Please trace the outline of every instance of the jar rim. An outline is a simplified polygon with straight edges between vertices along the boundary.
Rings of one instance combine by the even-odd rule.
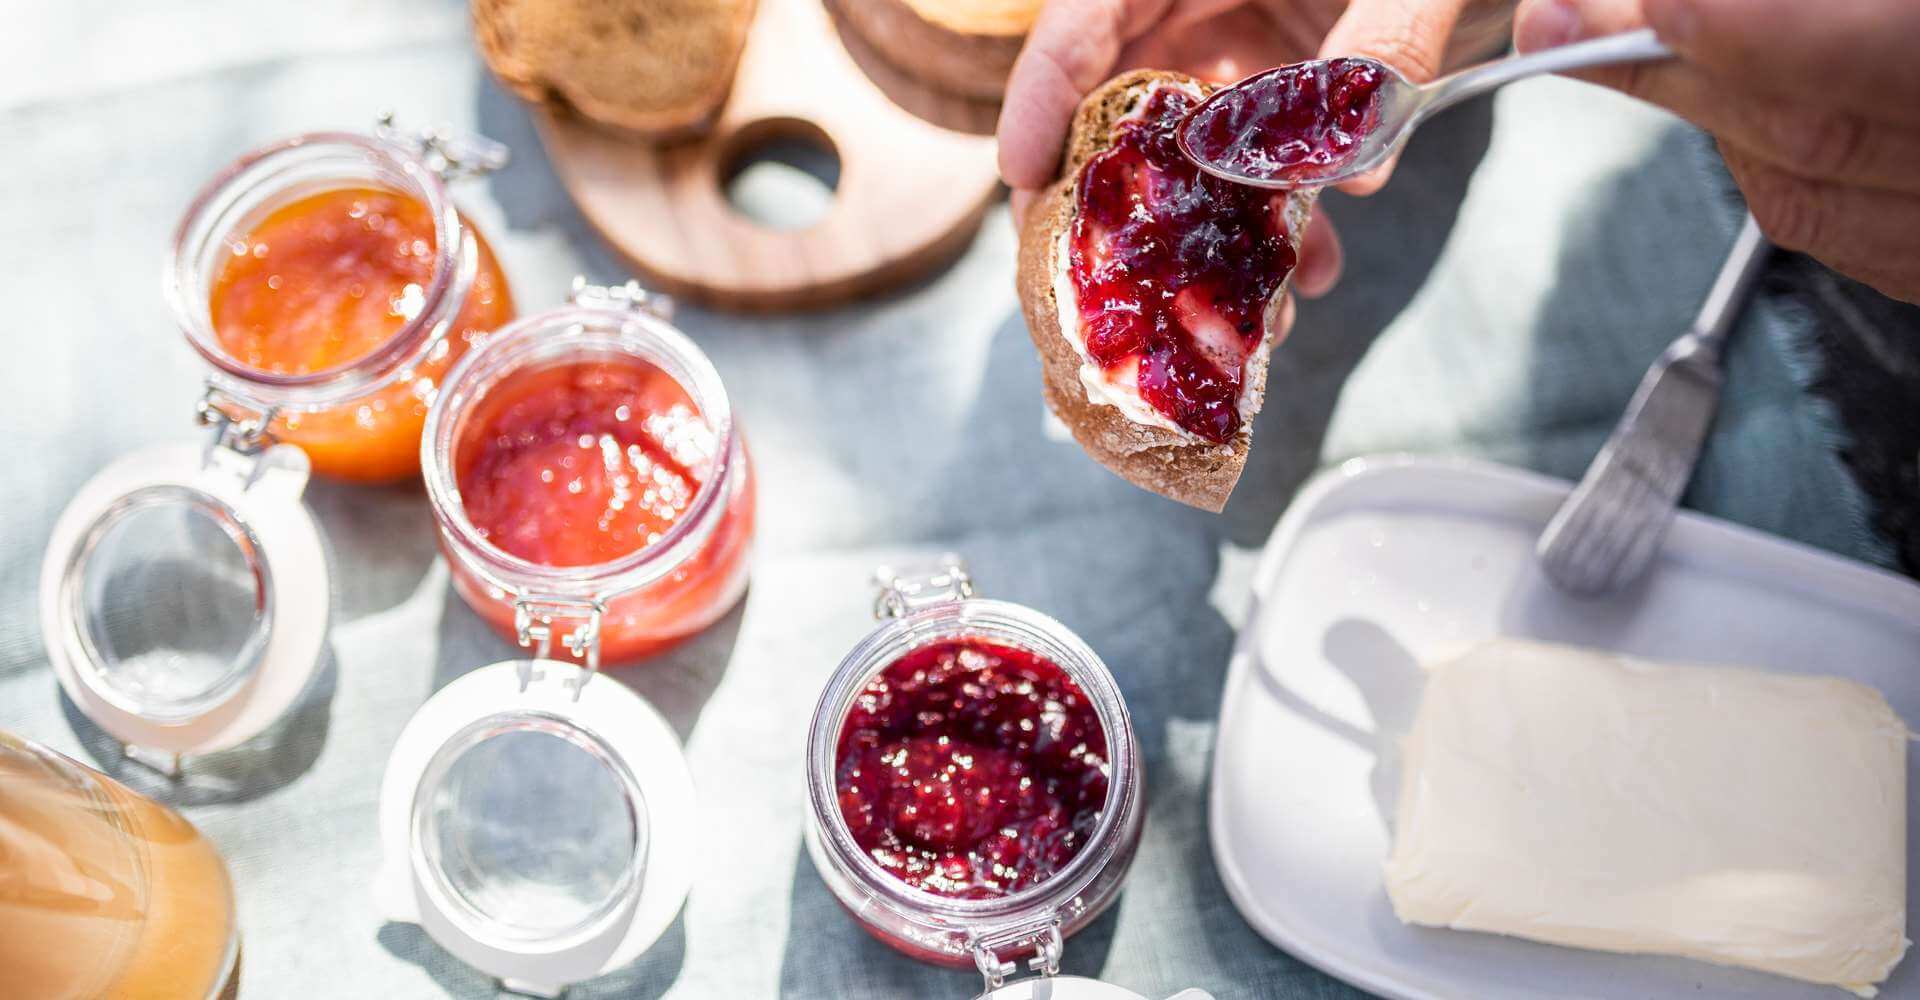
[[[166,258],[163,287],[176,322],[197,354],[214,369],[214,377],[246,400],[266,406],[333,407],[381,387],[390,375],[410,367],[444,338],[479,269],[477,248],[467,234],[444,179],[415,150],[380,136],[338,131],[321,131],[296,135],[249,150],[209,179],[195,195],[175,229],[173,245]],[[247,365],[227,352],[213,327],[200,267],[209,245],[232,237],[237,221],[226,218],[238,206],[270,201],[276,193],[313,179],[287,173],[303,163],[330,154],[361,158],[405,183],[399,193],[419,199],[426,207],[434,229],[433,273],[417,313],[369,354],[307,373],[277,373]],[[371,180],[342,173],[341,179]]]
[[[494,332],[455,362],[428,411],[422,437],[421,466],[431,508],[455,555],[490,585],[515,594],[607,600],[659,580],[696,555],[722,519],[739,448],[728,398],[718,373],[705,353],[676,327],[644,309],[570,305],[520,318]],[[685,512],[655,541],[616,559],[596,564],[555,566],[526,559],[497,546],[467,517],[454,465],[463,417],[494,387],[518,371],[592,352],[625,354],[658,368],[684,388],[717,440],[711,473],[695,492]]]
[[[1074,899],[1102,871],[1120,849],[1138,799],[1138,749],[1129,714],[1111,672],[1097,654],[1078,635],[1054,618],[1019,604],[986,598],[966,598],[928,606],[882,623],[850,651],[830,677],[819,699],[809,728],[807,758],[809,799],[824,847],[851,870],[884,905],[906,916],[928,915],[990,926],[1021,920]],[[905,653],[934,642],[968,637],[1011,645],[1048,657],[1089,697],[1105,733],[1110,770],[1107,797],[1099,820],[1084,846],[1060,869],[1039,882],[1003,896],[986,899],[957,899],[915,888],[880,867],[854,840],[838,805],[835,781],[839,737],[854,698],[869,680]]]
[[[644,792],[630,766],[599,732],[588,726],[538,709],[506,708],[471,721],[446,740],[429,759],[414,790],[408,816],[409,859],[441,911],[475,938],[506,949],[549,948],[593,936],[621,917],[623,908],[639,897],[647,872],[647,859],[651,843],[651,817]],[[557,740],[591,760],[617,785],[635,841],[615,884],[591,911],[569,927],[532,933],[505,925],[497,916],[480,911],[450,879],[431,834],[437,824],[429,815],[429,803],[460,759],[490,740],[513,733],[534,733]]]

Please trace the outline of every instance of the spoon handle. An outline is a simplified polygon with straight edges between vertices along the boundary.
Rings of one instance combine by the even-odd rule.
[[[1641,29],[1597,38],[1526,55],[1509,57],[1440,78],[1422,87],[1421,116],[1427,115],[1510,82],[1534,75],[1563,72],[1599,65],[1670,58],[1672,51],[1658,39],[1652,29]]]

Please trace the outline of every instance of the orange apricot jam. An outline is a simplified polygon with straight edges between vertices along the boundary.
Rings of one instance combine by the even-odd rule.
[[[602,625],[602,657],[614,663],[661,649],[712,624],[736,602],[744,589],[755,508],[750,465],[744,450],[722,463],[719,438],[680,383],[661,369],[636,357],[572,362],[514,373],[483,395],[463,425],[453,464],[460,502],[469,521],[494,546],[524,560],[546,566],[582,567],[581,576],[659,542],[692,508],[701,489],[724,488],[712,532],[697,551],[660,580],[609,601]],[[512,603],[486,598],[477,581],[465,581],[468,600],[499,632],[514,635]]]
[[[223,349],[242,365],[273,374],[308,374],[340,368],[366,358],[400,334],[419,315],[434,274],[437,247],[432,217],[422,201],[390,190],[363,187],[333,189],[300,198],[274,210],[248,232],[227,239],[233,254],[220,265],[208,297],[213,328]],[[421,430],[428,407],[446,370],[476,339],[509,321],[514,313],[511,295],[492,249],[471,225],[466,226],[478,249],[478,270],[445,338],[397,380],[365,396],[329,409],[280,413],[272,427],[276,439],[301,446],[319,474],[352,480],[392,481],[418,473]]]

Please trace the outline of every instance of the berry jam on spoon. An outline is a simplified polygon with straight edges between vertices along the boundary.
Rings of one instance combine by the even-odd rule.
[[[1367,57],[1334,58],[1291,64],[1262,72],[1216,92],[1191,112],[1176,132],[1181,152],[1203,170],[1227,181],[1273,189],[1330,185],[1353,178],[1386,162],[1406,141],[1416,127],[1439,110],[1521,78],[1600,65],[1668,58],[1673,53],[1648,29],[1597,38],[1524,56],[1510,57],[1452,74],[1423,85],[1413,84],[1392,67]]]

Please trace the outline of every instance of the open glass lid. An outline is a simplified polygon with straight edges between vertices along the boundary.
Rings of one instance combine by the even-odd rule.
[[[319,530],[301,498],[310,468],[303,452],[284,445],[237,449],[223,429],[212,444],[165,444],[125,455],[85,483],[55,524],[43,564],[39,597],[42,632],[57,679],[79,710],[131,750],[150,750],[175,765],[179,756],[231,748],[265,729],[294,703],[319,664],[330,605],[327,561]]]
[[[692,779],[672,726],[645,701],[622,684],[567,663],[537,657],[486,666],[460,677],[436,693],[411,719],[395,744],[382,787],[380,819],[385,865],[377,893],[391,918],[419,924],[441,947],[516,992],[546,996],[632,962],[658,939],[675,917],[689,890],[694,867],[695,805]]]

